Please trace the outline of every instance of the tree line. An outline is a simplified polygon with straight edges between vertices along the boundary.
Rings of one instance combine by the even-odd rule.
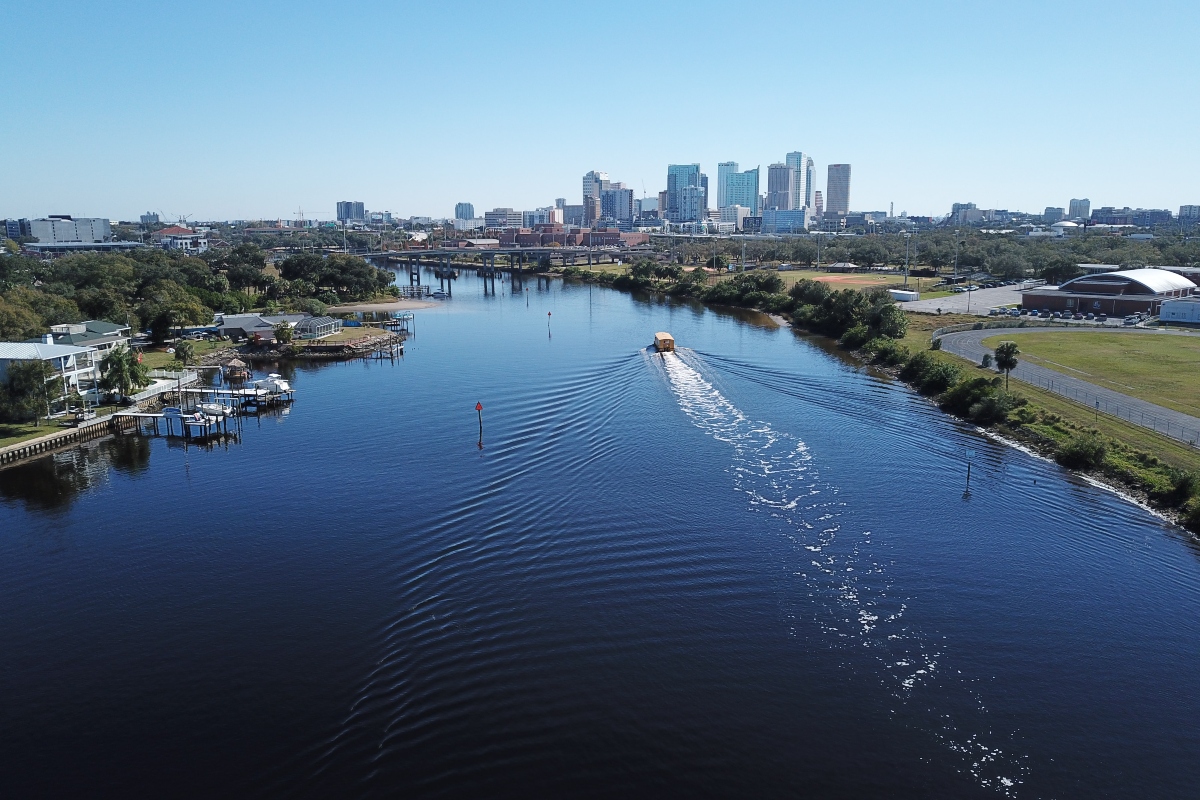
[[[147,247],[123,253],[82,253],[45,261],[14,254],[0,255],[0,340],[19,341],[40,335],[51,325],[94,319],[129,325],[135,330],[148,329],[156,341],[165,340],[175,326],[208,324],[215,311],[230,313],[258,310],[272,312],[288,310],[322,314],[328,304],[369,298],[393,290],[393,273],[373,267],[361,258],[339,254],[324,257],[312,254],[293,255],[268,268],[266,253],[255,244],[243,243],[234,247],[210,251],[197,257]]]

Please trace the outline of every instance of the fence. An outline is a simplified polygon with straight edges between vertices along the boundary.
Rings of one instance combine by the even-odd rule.
[[[1147,411],[1135,404],[1114,402],[1109,396],[1097,394],[1081,388],[1072,381],[1057,379],[1018,369],[1013,375],[1019,380],[1083,404],[1097,411],[1122,419],[1139,426],[1148,428],[1169,437],[1196,447],[1200,441],[1200,429],[1183,425]]]
[[[1047,320],[1014,319],[1006,320],[993,320],[959,324],[947,326],[934,330],[931,334],[931,341],[937,339],[946,334],[962,332],[973,330],[1019,328],[1052,327],[1075,327],[1062,322],[1055,322]]]

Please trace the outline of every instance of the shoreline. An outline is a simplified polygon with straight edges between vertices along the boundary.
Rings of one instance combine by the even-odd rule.
[[[327,313],[364,313],[415,310],[434,307],[436,303],[430,301],[407,299],[398,299],[390,301],[377,301],[336,305],[327,307]]]

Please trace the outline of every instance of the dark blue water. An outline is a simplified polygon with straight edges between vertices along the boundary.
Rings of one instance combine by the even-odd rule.
[[[1200,555],[1188,537],[1130,503],[952,421],[909,392],[758,316],[737,316],[560,283],[485,298],[474,276],[460,279],[452,302],[421,312],[403,361],[295,368],[298,402],[286,413],[248,421],[239,442],[209,449],[129,436],[0,472],[0,796],[149,795],[446,796],[1187,797],[1200,781],[1200,705],[1193,672],[1200,649]],[[683,350],[665,358],[644,351],[655,330],[672,331]],[[971,497],[963,498],[966,451],[975,451]],[[484,448],[479,450],[475,402],[484,404]]]

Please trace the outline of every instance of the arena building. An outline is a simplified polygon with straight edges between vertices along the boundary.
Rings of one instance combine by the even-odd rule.
[[[1038,286],[1022,292],[1022,305],[1029,309],[1086,313],[1091,312],[1122,316],[1140,312],[1157,314],[1163,301],[1173,298],[1192,296],[1197,288],[1196,284],[1182,275],[1155,268],[1142,268],[1089,274],[1070,280],[1057,287]]]

